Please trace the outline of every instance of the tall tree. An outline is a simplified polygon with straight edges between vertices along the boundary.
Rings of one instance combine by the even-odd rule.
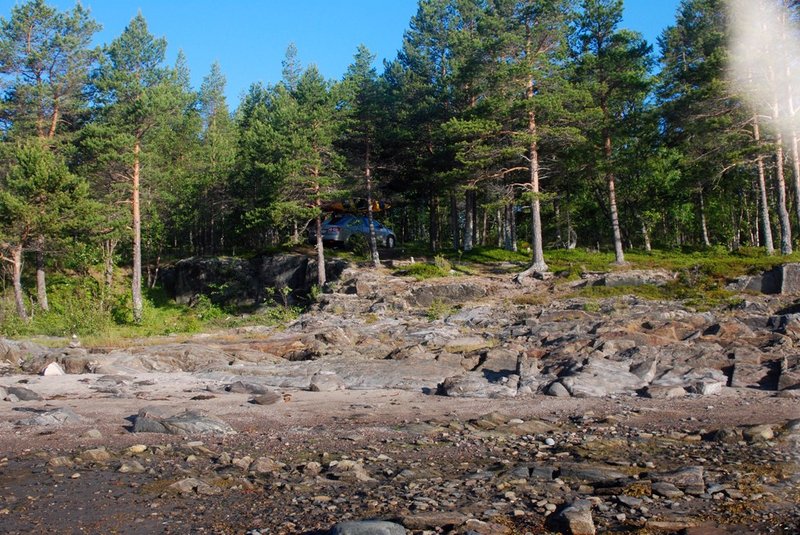
[[[53,138],[64,121],[75,121],[75,114],[81,111],[84,104],[82,94],[88,73],[98,53],[90,47],[91,40],[100,27],[90,16],[87,9],[78,4],[70,11],[61,13],[41,0],[30,0],[12,7],[10,20],[0,19],[0,73],[7,83],[4,98],[5,103],[2,118],[15,134],[23,137],[28,133],[43,138]]]
[[[55,240],[72,228],[83,228],[86,223],[88,188],[87,182],[70,173],[63,161],[52,154],[46,145],[37,139],[14,147],[8,171],[0,178],[0,259],[12,265],[14,294],[18,315],[24,320],[28,320],[21,281],[23,254],[25,249],[36,245],[39,235]]]
[[[90,69],[96,59],[97,51],[90,48],[91,38],[101,27],[90,18],[88,11],[79,4],[70,11],[61,12],[39,0],[30,0],[12,8],[10,20],[0,19],[0,76],[5,82],[2,111],[0,117],[5,124],[7,136],[21,140],[33,135],[50,141],[52,149],[56,149],[55,138],[63,130],[74,130],[85,107],[83,92]],[[35,238],[37,282],[37,303],[44,311],[49,309],[46,286],[45,267],[46,237],[42,233]]]
[[[132,230],[132,256],[133,260],[132,283],[133,318],[135,322],[141,322],[143,311],[142,282],[142,248],[140,191],[141,187],[143,149],[147,148],[148,136],[154,129],[176,113],[180,113],[181,103],[180,90],[168,68],[163,65],[167,40],[150,35],[144,18],[140,12],[124,30],[122,34],[104,49],[103,61],[93,80],[96,89],[95,100],[101,109],[104,134],[113,139],[116,161],[123,163],[124,177],[130,186],[130,198]]]
[[[372,66],[375,56],[362,44],[358,48],[352,64],[348,68],[341,85],[345,105],[342,111],[346,113],[343,144],[350,163],[363,174],[364,188],[366,193],[369,234],[368,239],[373,267],[380,267],[380,260],[373,218],[375,194],[374,179],[374,165],[378,150],[378,132],[381,127],[382,110],[381,91],[376,70]]]
[[[599,145],[601,157],[597,162],[597,170],[604,176],[607,187],[609,213],[612,229],[616,264],[625,263],[616,192],[616,170],[614,138],[622,133],[630,103],[642,102],[648,90],[651,47],[635,32],[617,29],[622,20],[623,0],[582,0],[576,27],[576,37],[577,73],[593,96],[594,104],[603,116],[595,132],[595,144]]]

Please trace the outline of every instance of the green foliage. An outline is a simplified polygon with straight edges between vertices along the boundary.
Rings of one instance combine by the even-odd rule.
[[[436,265],[422,262],[418,262],[404,268],[395,272],[399,275],[411,276],[421,281],[432,278],[446,277],[450,275],[450,270],[446,271]]]
[[[429,321],[435,321],[449,316],[456,312],[457,309],[454,306],[447,304],[440,300],[434,300],[428,308],[426,312],[426,316]]]
[[[444,273],[448,273],[449,274],[452,269],[452,264],[448,259],[441,255],[436,255],[434,258],[434,266]]]

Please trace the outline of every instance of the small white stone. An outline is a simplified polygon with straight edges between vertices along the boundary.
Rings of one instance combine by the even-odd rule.
[[[62,367],[56,362],[52,362],[45,367],[41,372],[41,375],[46,376],[62,376],[67,374]]]

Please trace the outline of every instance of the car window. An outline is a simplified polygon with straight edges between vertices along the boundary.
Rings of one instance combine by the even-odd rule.
[[[340,224],[348,217],[345,215],[334,215],[328,220],[328,224],[335,225]]]
[[[353,218],[347,222],[347,226],[353,227],[357,227],[361,225],[361,224],[360,220],[356,218]]]

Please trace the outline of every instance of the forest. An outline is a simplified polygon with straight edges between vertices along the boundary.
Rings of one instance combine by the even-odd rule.
[[[151,35],[142,12],[110,44],[92,47],[99,25],[81,4],[62,12],[41,0],[26,0],[0,20],[0,259],[3,266],[0,317],[6,330],[58,309],[74,318],[98,313],[120,322],[142,322],[148,290],[157,289],[160,270],[172,261],[189,256],[243,255],[306,244],[309,229],[319,229],[327,202],[346,199],[384,200],[392,208],[372,215],[394,228],[400,246],[415,247],[431,254],[498,247],[528,255],[530,271],[547,271],[546,252],[562,249],[613,251],[614,263],[624,264],[627,251],[757,250],[760,255],[791,256],[800,227],[799,91],[797,41],[800,2],[793,0],[682,0],[673,22],[654,44],[622,26],[623,0],[421,0],[394,57],[376,69],[374,54],[361,45],[341,80],[326,80],[314,65],[301,65],[294,44],[286,48],[282,80],[274,85],[253,84],[239,103],[226,103],[224,68],[212,64],[200,87],[192,88],[185,56],[166,64],[167,40]],[[325,260],[320,231],[315,254]],[[372,260],[377,264],[379,252],[372,243]],[[59,303],[47,296],[60,291]]]

